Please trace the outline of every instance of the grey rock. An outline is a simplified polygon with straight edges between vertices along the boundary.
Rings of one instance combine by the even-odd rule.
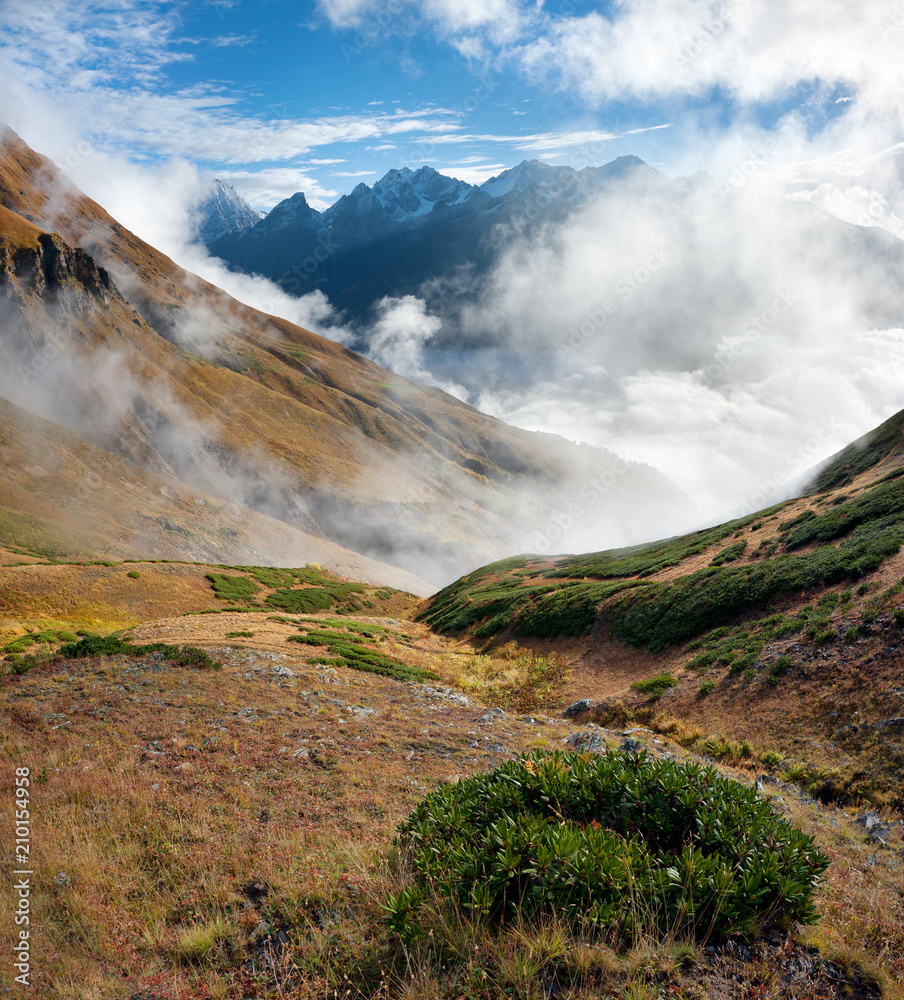
[[[466,707],[473,707],[473,702],[463,694],[446,687],[439,687],[427,685],[422,685],[415,682],[412,682],[407,686],[417,694],[429,697],[438,698]]]
[[[561,716],[564,718],[573,718],[591,710],[593,703],[591,699],[585,698],[574,702],[562,711]]]
[[[593,732],[577,732],[569,735],[565,741],[567,746],[572,749],[597,753],[606,753],[608,749],[606,745],[597,733]]]

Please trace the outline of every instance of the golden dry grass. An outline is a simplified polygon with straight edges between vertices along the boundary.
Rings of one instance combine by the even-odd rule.
[[[319,650],[285,642],[294,629],[264,613],[221,614],[151,620],[133,628],[137,639],[200,644],[226,662],[222,671],[195,670],[122,657],[75,661],[0,679],[1,756],[0,822],[9,825],[13,767],[29,766],[34,777],[35,989],[49,1000],[118,1000],[136,994],[165,998],[326,997],[421,997],[447,1000],[514,995],[497,990],[498,983],[520,984],[515,995],[542,998],[540,971],[559,961],[591,978],[565,995],[597,998],[604,982],[613,998],[661,997],[655,982],[672,984],[668,995],[693,1000],[729,996],[733,975],[749,976],[751,1000],[777,975],[778,945],[753,962],[708,956],[651,941],[627,956],[591,948],[551,926],[537,931],[511,929],[499,938],[466,926],[449,928],[457,953],[449,960],[423,949],[406,958],[380,925],[381,902],[398,877],[385,860],[394,828],[426,790],[540,745],[558,746],[571,727],[560,721],[527,722],[510,715],[479,723],[482,710],[388,678],[307,663]],[[793,804],[795,821],[815,834],[834,860],[822,904],[825,921],[813,934],[829,956],[885,974],[887,997],[894,997],[903,948],[899,859],[891,852],[868,846],[846,814]],[[520,654],[511,649],[490,663],[467,646],[435,636],[418,623],[371,617],[388,630],[378,648],[413,665],[437,671],[448,684],[480,676],[504,677]],[[10,945],[11,896],[0,894],[0,948]],[[254,637],[225,638],[232,631],[254,631]],[[686,752],[664,740],[658,748]]]

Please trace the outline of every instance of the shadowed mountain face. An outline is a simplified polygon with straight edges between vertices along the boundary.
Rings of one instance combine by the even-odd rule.
[[[422,293],[424,285],[454,276],[485,272],[497,257],[508,232],[533,232],[544,224],[558,221],[616,182],[635,176],[666,179],[636,157],[625,156],[601,167],[578,170],[529,160],[478,187],[440,174],[432,168],[391,170],[371,188],[362,183],[322,213],[310,207],[301,192],[280,203],[256,226],[204,241],[211,251],[236,269],[269,277],[290,294],[302,295],[320,289],[352,318],[362,316],[380,297]],[[431,306],[442,314],[442,306],[427,293]]]
[[[322,539],[437,582],[541,536],[566,543],[573,514],[563,513],[590,476],[613,482],[594,515],[609,519],[623,531],[681,499],[667,482],[647,467],[620,462],[612,454],[507,426],[441,392],[396,375],[322,337],[247,307],[188,272],[123,228],[11,132],[0,141],[0,357],[0,396],[146,470]]]

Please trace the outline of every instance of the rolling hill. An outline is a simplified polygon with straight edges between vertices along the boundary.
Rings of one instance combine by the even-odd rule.
[[[794,775],[827,800],[869,797],[904,807],[900,776],[904,763],[904,690],[901,686],[904,634],[904,410],[826,463],[805,495],[740,519],[688,535],[625,549],[566,556],[521,555],[485,566],[438,592],[426,604],[420,619],[441,633],[467,637],[492,649],[512,640],[566,653],[573,664],[568,696],[588,700],[583,714],[598,721],[636,719],[669,731],[681,725],[719,736],[710,751],[747,741],[787,762]]]

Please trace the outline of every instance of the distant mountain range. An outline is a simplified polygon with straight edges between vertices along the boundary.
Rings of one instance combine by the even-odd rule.
[[[483,272],[491,265],[504,241],[499,234],[508,230],[528,231],[563,217],[616,182],[639,175],[667,179],[635,156],[623,156],[605,165],[579,170],[527,160],[478,186],[443,175],[430,167],[393,169],[371,187],[362,183],[323,212],[312,208],[301,191],[278,204],[262,219],[249,226],[251,207],[232,191],[228,211],[223,209],[226,186],[220,182],[202,212],[199,236],[211,252],[237,270],[266,276],[294,296],[320,290],[352,319],[362,315],[380,297],[421,293],[428,282],[454,273]]]
[[[302,192],[291,196],[250,227],[248,205],[233,200],[231,232],[207,241],[210,251],[237,271],[263,275],[297,297],[320,289],[356,336],[350,345],[393,366],[397,359],[373,350],[370,331],[384,297],[417,296],[440,322],[422,345],[426,366],[435,379],[468,387],[474,399],[505,381],[519,391],[529,383],[597,370],[616,378],[649,369],[691,372],[710,364],[724,337],[740,333],[784,289],[791,289],[802,307],[781,316],[769,334],[792,342],[807,324],[822,324],[826,334],[843,335],[847,323],[885,328],[901,325],[900,296],[891,294],[904,272],[904,243],[882,229],[843,222],[813,204],[762,194],[752,185],[724,184],[705,174],[673,179],[634,156],[623,156],[604,165],[580,169],[527,160],[476,187],[429,168],[392,170],[371,187],[361,184],[323,212],[311,208]]]

